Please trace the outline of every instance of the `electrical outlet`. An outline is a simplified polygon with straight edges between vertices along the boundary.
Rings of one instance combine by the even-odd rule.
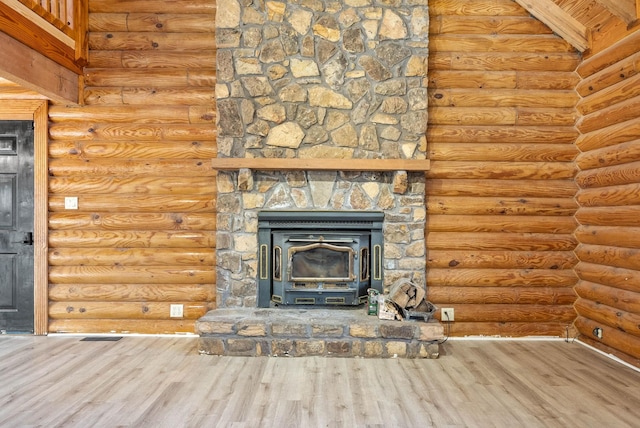
[[[171,304],[170,307],[170,317],[175,318],[179,318],[183,317],[183,305],[181,304]]]
[[[602,340],[603,332],[602,328],[598,327],[597,327],[593,329],[593,335]]]
[[[65,209],[70,210],[77,210],[78,208],[78,197],[65,197],[64,202]]]
[[[441,321],[444,322],[449,322],[454,321],[454,309],[452,308],[442,308],[441,311]]]

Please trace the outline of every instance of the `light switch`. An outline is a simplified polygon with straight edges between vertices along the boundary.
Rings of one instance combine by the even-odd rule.
[[[76,197],[65,197],[65,209],[72,210],[77,210],[78,208],[78,198]]]

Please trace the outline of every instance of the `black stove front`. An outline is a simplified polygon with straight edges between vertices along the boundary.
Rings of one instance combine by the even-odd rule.
[[[383,212],[337,211],[263,211],[258,214],[259,265],[258,290],[258,307],[268,307],[272,304],[283,305],[358,305],[366,301],[368,288],[373,288],[382,291],[383,236],[382,227],[384,216]]]

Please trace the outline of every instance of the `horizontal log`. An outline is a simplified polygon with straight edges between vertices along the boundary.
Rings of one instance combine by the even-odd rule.
[[[582,298],[579,298],[575,304],[575,308],[579,315],[596,322],[626,333],[640,339],[640,315],[628,312],[618,307],[612,307],[607,305]]]
[[[635,140],[601,148],[582,153],[576,159],[577,166],[582,170],[587,170],[611,166],[619,165],[635,161],[640,158],[640,138]]]
[[[480,107],[431,107],[428,111],[428,124],[451,125],[457,124],[472,125],[515,125],[517,117],[516,109],[512,107]]]
[[[184,212],[162,212],[171,209],[166,205],[158,205],[153,209],[152,199],[135,195],[136,203],[135,212],[123,212],[128,208],[121,206],[120,210],[107,203],[107,211],[97,212],[59,212],[60,208],[52,209],[49,215],[49,230],[72,230],[76,229],[89,230],[216,230],[216,218],[215,207],[210,204],[208,210]],[[184,197],[181,201],[172,201],[171,204],[177,206],[185,203]],[[86,202],[85,197],[79,198],[82,203]],[[88,211],[88,207],[84,206],[82,211]],[[117,199],[115,205],[119,205]],[[114,196],[109,196],[110,200]]]
[[[584,317],[579,316],[576,320],[575,325],[579,332],[589,340],[592,345],[597,347],[601,344],[605,345],[607,350],[611,349],[613,352],[606,352],[617,355],[626,361],[629,357],[634,359],[637,366],[640,362],[640,338],[602,324]],[[603,339],[594,338],[593,331],[596,327],[601,328],[603,332]],[[626,357],[618,354],[621,351]]]
[[[533,180],[555,180],[570,179],[574,177],[577,171],[573,163],[551,162],[494,162],[488,161],[484,162],[464,161],[434,161],[430,163],[430,168],[426,175],[429,180],[436,178],[444,179],[448,178],[465,179],[510,179]]]
[[[543,124],[547,126],[573,126],[576,122],[578,118],[578,114],[573,108],[569,109],[564,108],[560,109],[530,108],[524,107],[526,108],[518,108],[518,112],[517,116],[516,125],[523,126],[533,126]]]
[[[167,302],[79,302],[67,301],[65,302],[52,302],[49,306],[49,317],[52,319],[154,319],[158,320],[169,319],[171,303]],[[214,308],[214,304],[198,302],[172,302],[173,304],[178,303],[183,304],[184,319],[196,320],[204,315],[210,310]]]
[[[575,147],[565,144],[546,144],[504,143],[493,144],[489,143],[447,143],[431,142],[428,144],[429,158],[433,161],[503,161],[526,162],[569,162],[575,159],[579,153]]]
[[[48,333],[73,333],[80,334],[84,333],[118,334],[195,334],[195,324],[196,320],[178,319],[173,320],[154,320],[146,319],[142,320],[120,319],[113,320],[109,319],[50,319],[48,326]]]
[[[49,118],[53,123],[74,122],[99,122],[122,123],[170,123],[174,124],[181,123],[189,123],[188,116],[188,106],[173,105],[169,106],[152,105],[150,106],[124,106],[120,105],[112,106],[70,106],[54,105],[49,108]]]
[[[574,303],[576,299],[576,293],[570,288],[519,287],[515,288],[501,287],[470,287],[440,286],[428,285],[428,300],[437,306],[442,307],[455,304],[530,304],[553,305],[570,305]]]
[[[190,14],[214,14],[216,10],[216,3],[209,0],[173,0],[169,2],[160,2],[159,4],[154,0],[92,0],[89,9],[89,13],[142,13],[174,13],[178,9],[181,13]]]
[[[192,69],[188,69],[188,79],[187,81],[189,86],[202,87],[207,87],[211,88],[215,87],[217,82],[216,77],[216,69],[214,68],[215,64],[211,64],[210,68],[198,67],[200,68]]]
[[[158,32],[181,33],[191,33],[198,32],[211,33],[215,32],[215,22],[212,18],[211,14],[200,14],[190,13],[188,14],[176,13],[181,11],[177,9],[170,13],[91,13],[89,16],[89,32],[105,32],[109,31],[118,32],[123,32],[127,31],[136,32]]]
[[[583,117],[576,126],[583,133],[587,133],[613,125],[628,121],[640,116],[640,96],[635,97],[599,110],[593,112]]]
[[[125,13],[98,13],[90,13],[88,17],[88,28],[90,32],[97,31],[127,31],[127,18],[129,14]],[[153,16],[153,14],[147,14],[147,16]],[[150,27],[149,31],[153,31]]]
[[[426,206],[429,213],[440,214],[465,215],[492,215],[501,216],[505,215],[532,216],[569,216],[574,214],[579,207],[574,200],[557,198],[521,198],[517,199],[488,197],[464,197],[460,196],[450,197],[442,197],[430,196],[427,200]]]
[[[139,88],[153,88],[149,90],[157,88],[170,88],[206,87],[212,90],[216,82],[215,73],[215,69],[211,68],[208,69],[200,68],[192,70],[182,69],[140,68],[106,69],[91,68],[86,70],[84,75],[86,86],[111,87],[116,87],[129,88],[135,90],[139,90]]]
[[[204,14],[184,14],[181,10],[177,9],[177,13],[150,14],[148,13],[131,13],[127,14],[127,31],[137,32],[160,31],[174,33],[191,33],[198,32],[215,33],[215,22],[212,21],[210,13]],[[115,31],[111,27],[109,31]]]
[[[200,248],[215,247],[215,232],[209,231],[83,231],[76,230],[72,231],[49,231],[49,244],[50,248],[62,247],[81,248],[107,247],[120,248]]]
[[[470,88],[481,89],[515,89],[517,86],[517,71],[477,71],[455,70],[429,70],[429,89],[436,94],[438,89],[463,88],[472,89]]]
[[[128,139],[133,141],[172,140],[182,141],[205,140],[215,141],[217,132],[213,124],[140,124],[122,123],[118,124],[102,123],[72,123],[51,124],[49,128],[50,137],[54,140],[108,140],[119,140]]]
[[[580,262],[575,268],[576,274],[583,280],[597,283],[635,292],[640,292],[640,282],[633,280],[638,277],[639,271],[635,270],[608,266],[585,262]]]
[[[579,172],[576,176],[576,183],[583,189],[606,187],[612,186],[629,185],[640,182],[640,160],[636,162],[590,170]]]
[[[532,126],[522,126],[518,127],[506,126],[467,126],[435,125],[427,128],[427,138],[429,142],[470,143],[490,143],[494,144],[505,143],[521,143],[534,144],[538,143],[553,144],[573,144],[580,133],[572,127]]]
[[[120,283],[143,284],[155,283],[162,284],[168,283],[179,284],[216,284],[215,271],[213,267],[206,268],[200,267],[196,268],[176,267],[140,266],[52,266],[49,270],[49,281],[53,284],[83,284],[92,283],[101,284]]]
[[[601,304],[614,309],[619,309],[628,313],[636,314],[640,314],[640,294],[637,292],[622,290],[604,285],[599,284],[586,281],[581,281],[575,286],[575,291],[583,302],[591,302],[591,304]],[[581,311],[582,316],[586,316],[586,311]]]
[[[58,247],[49,249],[48,262],[50,266],[170,266],[174,267],[179,266],[204,266],[208,267],[215,266],[216,261],[215,248],[209,248],[72,248]]]
[[[111,158],[160,159],[201,159],[214,158],[217,154],[217,145],[215,141],[152,141],[148,142],[112,141],[97,142],[93,141],[58,141],[51,142],[49,146],[49,154],[52,158],[67,159],[107,159]]]
[[[428,269],[439,268],[488,269],[486,268],[501,269],[570,269],[577,264],[578,260],[572,251],[509,251],[497,250],[493,251],[483,250],[445,250],[429,248],[426,265]]]
[[[606,206],[610,207],[617,206],[640,205],[640,189],[637,184],[629,184],[625,185],[583,189],[578,193],[577,198],[578,203],[583,207],[593,207]]]
[[[542,71],[532,71],[524,70],[517,72],[517,88],[522,89],[572,90],[579,81],[580,80],[578,76],[573,70],[548,72]]]
[[[450,327],[449,335],[455,337],[467,337],[480,336],[485,337],[489,336],[506,337],[525,337],[529,336],[540,337],[564,337],[567,331],[568,323],[562,322],[460,322],[456,320]]]
[[[185,69],[126,69],[92,68],[86,70],[84,76],[86,86],[137,87],[185,87],[189,86],[189,72]]]
[[[97,105],[106,104],[111,105],[118,104],[141,105],[211,105],[215,100],[215,92],[214,88],[161,88],[156,89],[148,87],[142,88],[103,88],[86,88],[84,92],[84,100],[87,105]]]
[[[529,251],[570,251],[574,249],[578,241],[573,237],[569,235],[547,234],[519,233],[498,233],[468,232],[464,233],[458,232],[429,232],[426,239],[427,248],[431,249],[450,250],[465,250],[469,251],[478,250],[482,250]]]
[[[426,220],[426,231],[431,232],[509,232],[532,233],[551,233],[562,234],[573,233],[578,224],[572,216],[552,216],[496,215],[456,215],[449,211],[440,216],[434,210],[430,210]],[[431,198],[427,198],[427,207],[431,202]]]
[[[434,90],[451,88],[502,89],[546,90],[572,90],[579,81],[577,74],[569,72],[539,72],[517,71],[480,71],[458,70],[429,70],[429,87]]]
[[[634,98],[640,96],[640,74],[628,78],[610,87],[604,89],[598,92],[581,99],[578,103],[576,107],[579,112],[586,116],[592,113]]]
[[[504,16],[497,20],[494,16],[454,16],[441,15],[437,16],[432,16],[430,20],[430,34],[498,34],[505,35],[509,34],[520,35],[524,34],[528,35],[535,34],[551,34],[552,32],[548,27],[539,21],[532,17],[518,16]]]
[[[417,171],[421,172],[429,169],[430,161],[427,159],[415,160],[417,159],[344,159],[292,158],[214,158],[211,162],[212,168],[216,170],[235,170],[245,168],[256,170],[275,170],[279,171],[288,170],[328,170],[351,171],[396,171],[400,170],[409,171]]]
[[[583,226],[577,227],[575,236],[581,243],[599,245],[606,245],[615,242],[617,247],[630,248],[640,248],[640,227],[601,226]]]
[[[129,50],[195,51],[202,49],[209,49],[215,45],[215,33],[195,32],[185,33],[137,32],[130,30],[126,32],[118,32],[114,31],[104,32],[100,32],[94,31],[89,33],[88,44],[90,50],[120,50],[124,51]]]
[[[587,152],[591,150],[607,147],[631,141],[637,140],[640,133],[640,117],[613,125],[585,134],[579,136],[576,140],[576,146],[583,152]]]
[[[477,179],[462,179],[448,178],[444,179],[432,178],[426,181],[426,195],[455,196],[478,196],[529,197],[543,197],[559,198],[568,197],[573,198],[578,191],[578,187],[573,180],[547,180],[543,181],[537,180]]]
[[[618,267],[640,271],[640,249],[621,248],[610,245],[598,245],[580,244],[576,250],[576,254],[581,261],[596,264]]]
[[[637,225],[637,220],[640,214],[640,207],[636,206],[626,206],[622,207],[616,207],[614,210],[609,207],[598,207],[580,208],[576,214],[576,220],[583,225],[604,226],[632,226]]]
[[[129,284],[119,283],[121,284],[52,284],[49,288],[49,300],[57,302],[71,301],[78,302],[136,302],[205,302],[209,303],[215,302],[216,296],[215,284]]]
[[[584,97],[602,90],[618,83],[639,73],[640,73],[640,51],[617,62],[598,72],[582,80],[575,86],[578,94]]]
[[[214,105],[193,105],[189,107],[189,122],[194,124],[201,123],[215,124],[217,120],[217,107]]]
[[[210,162],[197,159],[143,160],[105,159],[84,160],[53,159],[49,160],[49,174],[56,177],[85,176],[94,176],[102,177],[110,175],[120,176],[135,175],[160,175],[164,173],[164,177],[178,176],[207,177],[214,177],[217,173],[210,167]]]
[[[503,217],[483,216],[472,216],[430,215],[427,220],[427,231],[432,232],[444,232],[448,231],[467,232],[500,232],[523,233],[540,233],[571,234],[575,229],[578,223],[571,217],[558,217],[560,216],[546,217],[516,216]]]
[[[505,16],[509,17],[516,16],[529,16],[528,12],[512,1],[506,0],[493,0],[489,2],[485,1],[468,2],[448,1],[438,1],[430,6],[430,13],[435,16],[443,15],[468,16],[466,15],[479,16]]]
[[[637,31],[615,43],[611,44],[609,47],[586,59],[577,67],[577,72],[584,78],[586,78],[638,52],[637,48],[640,44],[640,35]]]
[[[569,52],[573,52],[573,47],[568,43],[562,39],[552,34],[539,34],[534,37],[527,34],[468,34],[432,34],[429,39],[429,49],[433,52],[443,52],[450,51],[473,52],[540,53],[552,52],[556,53]]]
[[[429,70],[467,70],[478,71],[482,70],[497,71],[538,71],[573,72],[580,62],[580,56],[575,53],[506,53],[494,52],[490,53],[478,52],[467,52],[457,51],[455,52],[437,52],[430,55],[428,64]]]
[[[62,177],[49,177],[49,191],[53,194],[136,194],[163,195],[214,195],[216,191],[216,176],[184,176],[172,175],[168,172],[158,168],[156,175],[163,172],[167,175],[157,176],[152,176],[150,171],[139,175],[115,176],[89,176],[82,174],[76,176]],[[178,170],[173,172],[177,174]]]
[[[106,87],[94,88],[85,86],[82,93],[83,97],[84,105],[88,106],[93,105],[98,105],[102,104],[104,105],[123,104],[123,88],[119,87],[112,88]],[[178,105],[178,102],[173,103]]]
[[[216,66],[216,53],[215,49],[201,50],[195,51],[89,51],[89,68],[106,69],[116,69],[120,68],[127,69],[170,68],[185,68],[189,69],[206,68],[210,68]]]
[[[575,91],[565,90],[539,90],[511,89],[494,89],[490,90],[459,88],[455,87],[451,89],[447,88],[429,89],[429,107],[443,107],[454,106],[459,108],[464,107],[481,107],[485,108],[494,107],[545,108],[574,108],[579,99]]]
[[[504,287],[508,288],[527,287],[572,287],[578,280],[577,276],[570,270],[548,269],[477,269],[456,267],[455,269],[447,268],[442,269],[436,268],[430,268],[427,272],[427,283],[429,287],[445,286],[450,287]]]
[[[474,125],[488,126],[507,125],[534,126],[538,125],[551,126],[573,126],[577,118],[577,114],[574,109],[554,108],[543,109],[526,107],[522,108],[516,107],[461,107],[453,106],[432,107],[428,109],[428,118],[429,124],[446,125],[458,124],[467,126]]]
[[[79,195],[78,200],[78,211],[91,212],[92,219],[85,217],[86,221],[91,221],[93,225],[100,224],[104,228],[109,224],[129,225],[129,229],[137,228],[143,218],[148,217],[148,213],[168,212],[175,213],[173,222],[162,222],[174,229],[184,229],[187,225],[181,225],[182,218],[180,213],[213,213],[216,206],[216,198],[208,195],[182,196],[167,196],[131,194],[119,194],[106,197],[102,195]],[[49,201],[49,210],[55,212],[66,211],[64,196],[50,196]],[[118,217],[111,215],[103,218],[100,213],[112,213],[125,211],[143,213],[138,220],[134,219],[137,214],[131,213]],[[105,225],[104,221],[111,221]],[[91,228],[91,223],[86,226]]]
[[[480,323],[493,322],[539,322],[543,323],[558,322],[569,324],[575,319],[576,314],[572,305],[508,304],[457,304],[451,305],[455,311],[455,321],[453,324],[468,322],[476,322]]]

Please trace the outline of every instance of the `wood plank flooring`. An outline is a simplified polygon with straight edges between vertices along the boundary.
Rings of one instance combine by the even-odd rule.
[[[76,336],[0,336],[0,427],[17,427],[395,427],[637,427],[640,422],[640,372],[611,360],[577,343],[558,341],[451,340],[443,345],[444,355],[434,360],[397,359],[225,357],[199,355],[196,350],[197,337],[125,337],[118,341],[82,341]]]

